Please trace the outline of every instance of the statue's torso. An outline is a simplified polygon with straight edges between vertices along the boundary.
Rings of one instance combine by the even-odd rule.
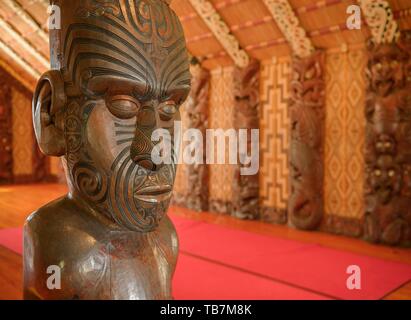
[[[175,267],[178,251],[178,244],[176,232],[170,220],[165,216],[157,230],[149,233],[140,233],[128,231],[124,231],[106,224],[102,220],[82,211],[82,207],[77,205],[71,200],[65,198],[47,205],[32,215],[28,220],[25,227],[24,251],[25,293],[25,298],[56,299],[171,299],[171,280]],[[61,289],[49,289],[47,282],[54,284],[55,271],[50,274],[46,273],[49,266],[58,266],[61,271]]]

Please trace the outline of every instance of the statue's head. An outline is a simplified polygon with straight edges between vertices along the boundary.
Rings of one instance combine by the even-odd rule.
[[[33,102],[33,115],[37,140],[42,151],[47,155],[63,157],[70,193],[128,230],[149,231],[154,230],[168,209],[175,176],[175,163],[159,165],[153,162],[151,154],[155,144],[152,140],[152,133],[157,129],[166,129],[174,137],[174,121],[180,119],[179,108],[189,94],[190,80],[188,57],[182,28],[178,19],[165,0],[57,0],[52,3],[59,7],[61,14],[61,29],[50,31],[51,61],[52,70],[42,76],[36,89]]]

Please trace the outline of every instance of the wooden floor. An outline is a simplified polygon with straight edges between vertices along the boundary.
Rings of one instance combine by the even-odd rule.
[[[411,265],[411,250],[372,245],[361,240],[337,236],[323,233],[298,231],[284,226],[272,225],[255,221],[242,221],[230,217],[208,213],[195,213],[182,208],[172,208],[173,213],[182,217],[208,222],[270,236],[275,236],[303,242],[319,244],[332,248],[345,250],[392,261],[406,263]],[[61,185],[29,185],[21,186],[0,187],[0,229],[20,227],[24,224],[25,219],[31,212],[54,199],[58,198],[66,192],[66,187]],[[22,262],[20,256],[0,245],[0,299],[22,299]],[[385,297],[385,299],[404,299],[411,300],[411,282]]]

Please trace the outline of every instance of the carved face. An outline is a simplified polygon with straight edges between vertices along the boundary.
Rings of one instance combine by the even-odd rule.
[[[389,135],[385,134],[381,134],[378,138],[375,144],[375,148],[378,154],[393,154],[395,151],[395,142],[394,138]]]
[[[372,189],[377,195],[378,200],[383,204],[387,204],[392,198],[394,196],[399,192],[400,188],[401,175],[400,168],[396,165],[393,157],[389,155],[383,155],[379,156],[373,169],[371,173],[370,181]]]
[[[374,48],[371,52],[369,63],[369,70],[370,84],[377,94],[384,96],[388,95],[394,89],[401,86],[403,79],[403,65],[405,57],[403,52],[395,45],[381,45]]]
[[[315,52],[312,56],[302,59],[295,60],[293,64],[293,72],[291,84],[292,95],[292,99],[296,101],[302,101],[310,103],[318,103],[321,99],[324,93],[323,68],[323,61],[324,57],[322,52]]]
[[[66,29],[64,54],[66,92],[73,94],[68,97],[65,121],[66,157],[68,176],[74,194],[127,229],[139,231],[150,231],[155,228],[168,209],[176,171],[175,164],[157,165],[152,161],[151,154],[155,144],[152,140],[152,134],[157,128],[169,131],[172,140],[174,135],[174,121],[180,120],[179,107],[189,94],[190,82],[189,67],[183,32],[176,16],[164,2],[153,0],[130,1],[121,1],[119,6],[101,1],[91,1],[76,10],[80,21],[72,24]]]

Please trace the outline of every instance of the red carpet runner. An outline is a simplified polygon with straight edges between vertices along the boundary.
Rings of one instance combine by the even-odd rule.
[[[172,218],[177,228],[180,240],[180,255],[174,281],[174,298],[179,299],[374,299],[379,299],[411,280],[411,266],[351,253],[274,237],[269,237],[227,228],[206,223],[187,220],[173,216]],[[0,244],[18,253],[22,254],[22,229],[0,230]],[[362,282],[362,290],[349,290],[346,286],[347,275],[346,270],[349,265],[357,265],[361,268]]]

